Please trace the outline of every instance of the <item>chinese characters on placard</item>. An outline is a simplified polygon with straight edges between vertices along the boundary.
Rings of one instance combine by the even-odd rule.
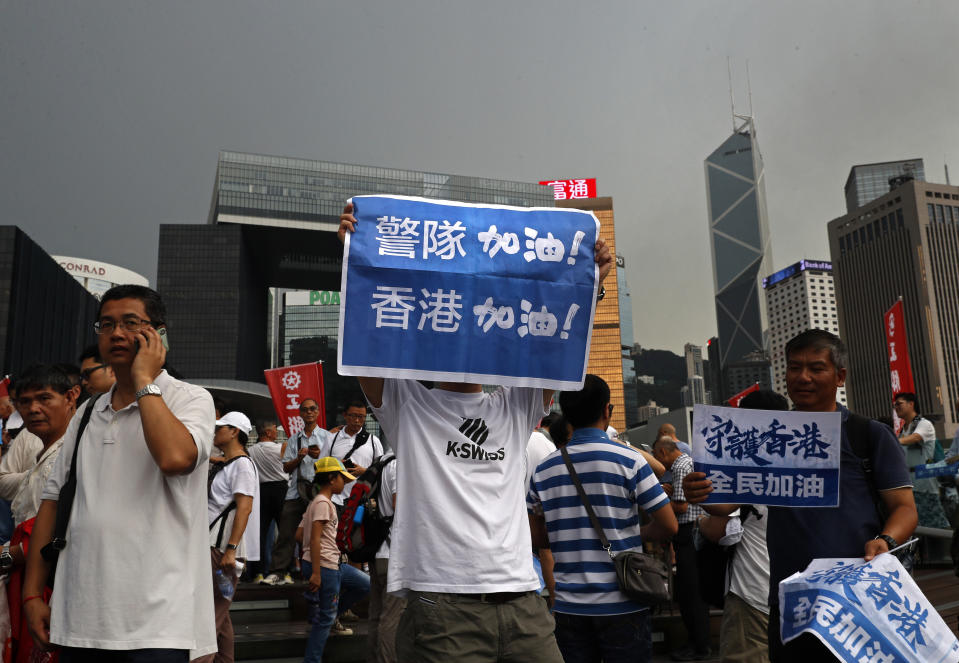
[[[792,412],[772,412],[712,406],[696,406],[694,413],[694,459],[698,468],[705,472],[713,487],[712,502],[783,504],[796,498],[802,506],[824,506],[838,495],[838,420]]]
[[[377,285],[370,306],[376,313],[375,325],[377,329],[392,327],[404,330],[410,329],[411,314],[419,313],[416,329],[450,334],[459,330],[464,306],[462,295],[455,290],[420,288],[417,294],[412,287]],[[450,260],[467,255],[463,245],[466,229],[460,221],[409,219],[390,215],[377,217],[377,240],[379,255],[406,258],[413,260]],[[502,330],[515,329],[518,336],[555,336],[558,330],[561,339],[566,339],[573,320],[580,307],[576,302],[560,313],[564,323],[560,328],[558,314],[525,299],[518,301],[518,313],[514,302],[496,302],[492,296],[487,296],[470,307],[477,326],[486,334],[496,327]],[[489,259],[494,259],[501,251],[503,255],[516,255],[525,246],[522,257],[528,264],[535,260],[558,263],[575,264],[585,232],[575,231],[568,250],[562,240],[549,232],[544,235],[534,228],[525,227],[523,241],[516,232],[500,232],[495,224],[476,234],[478,246]]]

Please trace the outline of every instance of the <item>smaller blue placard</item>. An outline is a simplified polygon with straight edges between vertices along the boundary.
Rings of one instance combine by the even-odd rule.
[[[692,448],[696,470],[705,472],[712,483],[714,489],[705,502],[719,504],[744,504],[787,505],[797,507],[826,507],[839,505],[839,475],[841,432],[841,414],[836,412],[768,411],[701,405],[694,406]]]

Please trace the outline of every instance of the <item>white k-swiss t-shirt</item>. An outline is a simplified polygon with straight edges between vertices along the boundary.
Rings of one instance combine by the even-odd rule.
[[[378,495],[380,510],[385,517],[394,516],[394,510],[393,503],[397,493],[396,488],[396,469],[398,461],[393,460],[386,463],[382,470]],[[377,558],[388,559],[390,555],[390,544],[392,533],[382,543],[375,556]]]
[[[409,590],[455,593],[519,592],[540,588],[532,563],[530,535],[525,505],[526,447],[531,431],[546,412],[541,389],[501,388],[492,393],[460,393],[437,389],[429,390],[416,381],[388,379],[384,383],[383,405],[373,409],[397,456],[397,509],[393,525],[387,592]]]
[[[253,497],[252,509],[236,552],[236,557],[250,561],[256,561],[260,559],[259,541],[260,537],[259,518],[260,506],[259,483],[256,469],[250,456],[242,456],[223,467],[216,475],[210,486],[208,502],[208,521],[211,525],[235,498],[236,493]],[[234,508],[210,530],[210,546],[225,551],[230,539],[237,510]],[[222,537],[218,537],[223,524]],[[220,538],[219,546],[215,543]]]
[[[83,436],[77,467],[78,483],[64,549],[60,554],[51,602],[50,641],[61,646],[123,650],[150,648],[189,649],[193,658],[217,651],[207,521],[207,477],[215,417],[212,399],[207,390],[174,379],[164,371],[153,381],[161,388],[163,401],[192,435],[198,451],[197,465],[188,475],[164,476],[146,446],[137,402],[115,412],[110,404],[115,387],[99,398]],[[86,404],[72,419],[42,498],[57,501],[74,455],[76,432]]]

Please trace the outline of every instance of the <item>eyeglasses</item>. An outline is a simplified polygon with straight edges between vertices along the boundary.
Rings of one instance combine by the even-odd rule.
[[[608,405],[609,409],[609,415],[611,418],[612,413],[614,409],[614,404],[609,403],[611,404]]]
[[[302,406],[299,408],[301,412],[306,411],[318,411],[319,407],[315,405],[313,406]]]
[[[94,331],[98,334],[108,334],[113,332],[118,326],[128,332],[134,332],[138,331],[144,327],[152,325],[152,321],[143,319],[136,316],[126,316],[119,321],[107,318],[102,319],[94,323]]]
[[[94,372],[101,369],[104,369],[108,366],[105,364],[99,364],[83,370],[80,373],[82,379],[88,381],[89,381],[91,377]]]

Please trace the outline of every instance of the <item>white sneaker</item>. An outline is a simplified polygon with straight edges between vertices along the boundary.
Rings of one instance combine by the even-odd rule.
[[[280,578],[276,573],[271,573],[261,580],[260,581],[261,584],[270,585],[274,585],[279,584]]]
[[[275,584],[280,585],[284,585],[293,584],[294,581],[289,573],[286,573],[282,579],[278,579]]]
[[[330,633],[330,637],[337,636],[349,636],[353,635],[353,630],[345,626],[337,619],[331,628]]]

